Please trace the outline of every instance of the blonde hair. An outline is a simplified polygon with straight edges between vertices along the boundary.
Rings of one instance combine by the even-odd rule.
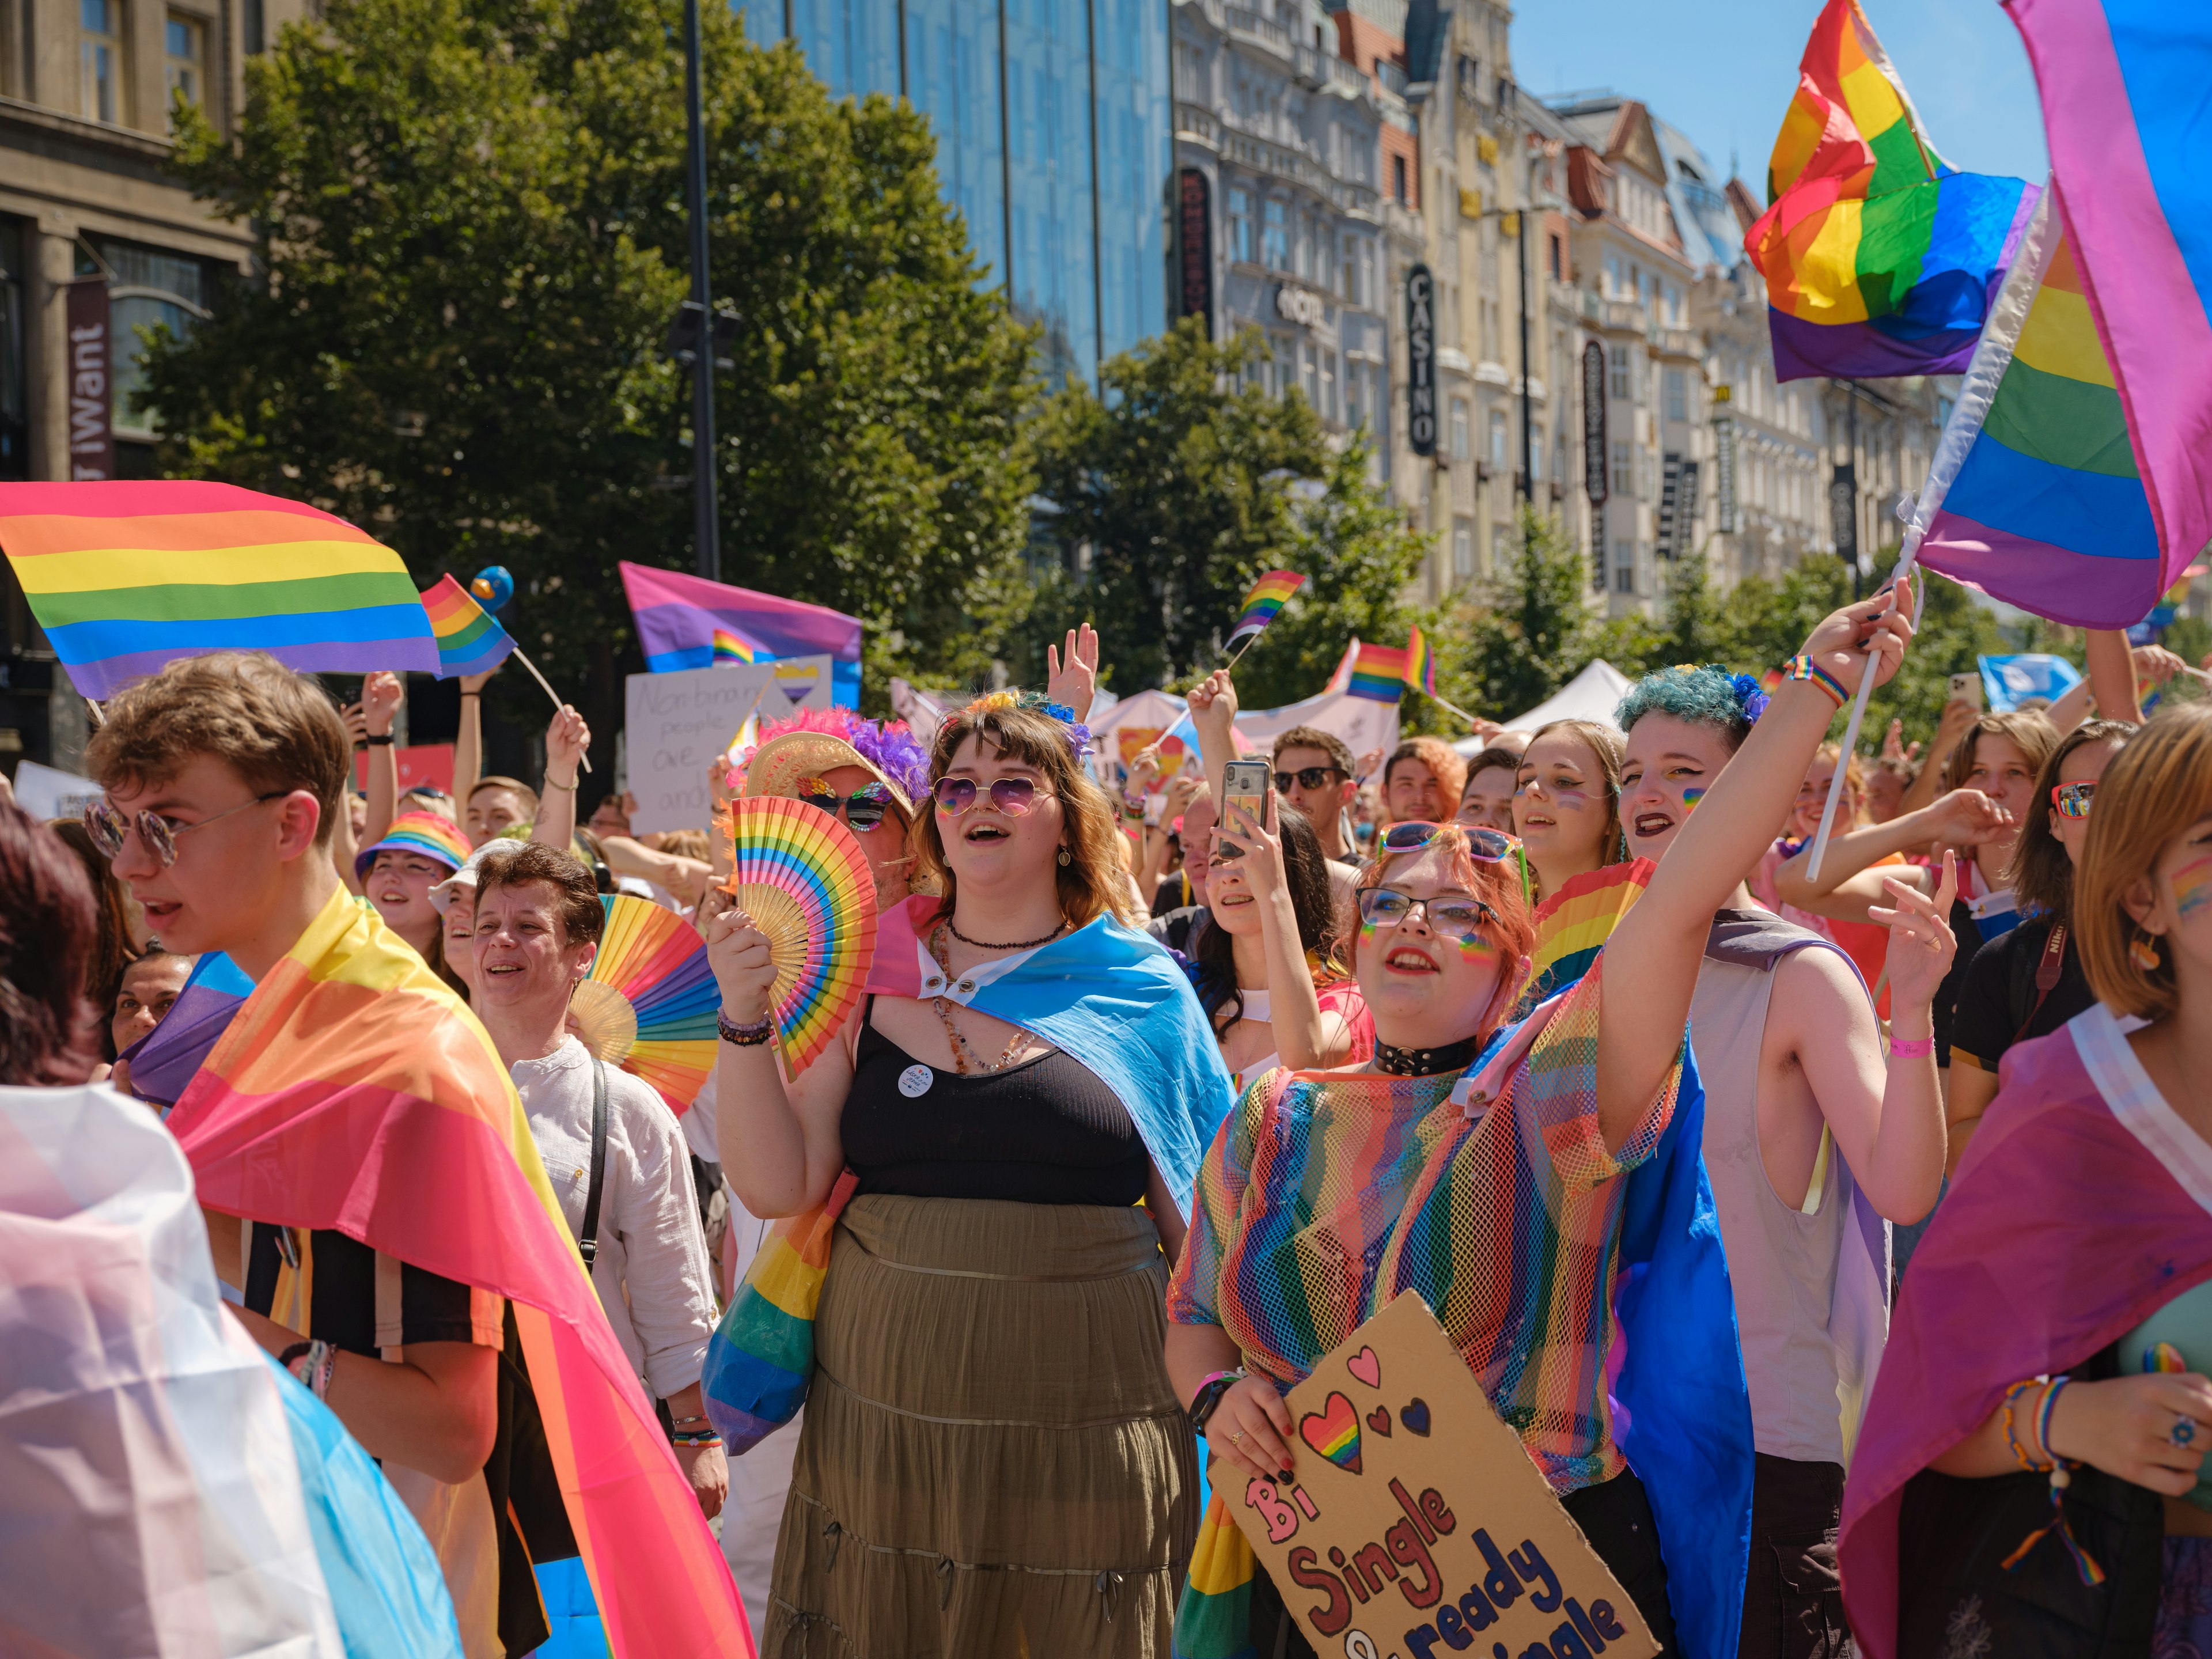
[[[2097,997],[2115,1012],[2154,1021],[2174,1012],[2178,997],[2172,949],[2160,951],[2158,965],[2147,969],[2134,959],[2128,946],[2142,930],[2124,904],[2130,886],[2152,876],[2166,846],[2212,810],[2212,703],[2197,702],[2163,707],[2112,759],[2100,781],[2082,859],[2074,874],[2073,918],[2087,977]]]
[[[1547,722],[1530,737],[1528,748],[1523,750],[1515,769],[1516,795],[1521,766],[1528,765],[1528,751],[1549,733],[1563,732],[1577,737],[1592,753],[1605,782],[1607,794],[1607,823],[1598,851],[1601,863],[1617,862],[1627,854],[1620,817],[1623,750],[1621,732],[1608,725],[1581,719],[1567,718]]]
[[[1071,726],[1038,708],[1025,707],[1011,693],[994,693],[944,719],[933,744],[929,768],[932,786],[942,778],[953,757],[968,737],[1039,770],[1060,803],[1068,862],[1055,868],[1055,881],[1061,914],[1071,927],[1082,927],[1103,913],[1132,925],[1130,888],[1115,842],[1122,839],[1114,807],[1103,790],[1081,767],[1071,740]],[[920,877],[936,884],[942,896],[941,915],[951,915],[957,901],[957,878],[945,857],[939,813],[931,804],[921,803],[913,844]]]

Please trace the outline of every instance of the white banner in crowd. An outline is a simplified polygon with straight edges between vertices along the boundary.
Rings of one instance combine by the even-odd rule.
[[[831,707],[833,659],[827,654],[627,677],[625,751],[627,785],[639,804],[631,823],[635,834],[710,827],[705,772],[710,761],[729,745],[750,716],[764,720],[787,717],[798,707],[825,710]]]
[[[80,816],[85,805],[101,797],[100,786],[88,779],[27,760],[20,763],[14,781],[14,792],[18,805],[35,819],[74,818]]]

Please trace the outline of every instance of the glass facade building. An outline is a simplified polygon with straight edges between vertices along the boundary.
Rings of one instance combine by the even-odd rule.
[[[930,118],[938,140],[937,166],[945,198],[963,214],[978,258],[1006,289],[1018,314],[1045,325],[1044,366],[1054,384],[1070,372],[1094,380],[1099,363],[1166,325],[1166,191],[1170,158],[1167,0],[742,0],[747,36],[763,44],[795,37],[812,70],[837,97],[903,96]]]

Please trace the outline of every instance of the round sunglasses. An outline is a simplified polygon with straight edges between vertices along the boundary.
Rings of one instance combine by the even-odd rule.
[[[842,808],[847,823],[855,831],[865,832],[877,829],[894,804],[890,789],[880,781],[868,782],[848,796],[840,796],[825,780],[803,777],[797,782],[797,799],[833,817]]]
[[[988,792],[992,807],[1008,817],[1025,816],[1040,796],[1049,796],[1051,792],[1042,790],[1034,780],[1017,776],[1000,778],[990,782]],[[932,794],[939,811],[946,817],[958,817],[976,804],[979,792],[975,781],[960,777],[940,778],[933,787]]]
[[[1375,928],[1392,927],[1409,920],[1415,908],[1423,911],[1431,932],[1457,945],[1484,935],[1484,930],[1498,920],[1490,907],[1475,898],[1455,896],[1419,899],[1388,887],[1361,889],[1357,905],[1363,922]]]
[[[2095,780],[2055,785],[2051,792],[2053,806],[2062,817],[2082,820],[2087,817],[2097,786]]]
[[[87,803],[82,819],[96,848],[110,860],[120,855],[128,833],[135,828],[142,841],[164,869],[174,866],[178,854],[176,836],[292,793],[287,790],[267,793],[193,823],[181,823],[144,810],[130,817],[103,799]]]

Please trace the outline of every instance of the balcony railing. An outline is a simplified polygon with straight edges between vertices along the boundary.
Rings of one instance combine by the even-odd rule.
[[[1188,138],[1212,147],[1218,148],[1219,128],[1213,113],[1199,106],[1177,100],[1175,106],[1176,136],[1181,138]]]
[[[1222,8],[1226,31],[1232,39],[1246,40],[1286,59],[1291,56],[1291,43],[1287,31],[1284,26],[1248,8],[1230,4]]]

